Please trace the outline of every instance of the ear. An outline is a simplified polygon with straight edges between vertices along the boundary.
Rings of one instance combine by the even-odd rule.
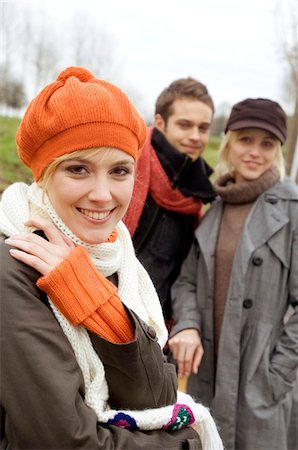
[[[161,115],[160,114],[156,114],[154,118],[154,125],[159,131],[163,132],[165,129],[165,122]]]

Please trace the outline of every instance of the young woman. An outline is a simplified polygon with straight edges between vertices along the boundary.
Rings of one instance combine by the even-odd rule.
[[[173,368],[163,360],[162,352],[167,336],[159,300],[149,277],[136,258],[128,231],[121,220],[127,209],[134,185],[134,166],[146,135],[145,123],[123,92],[108,82],[94,78],[92,74],[83,68],[71,67],[61,73],[55,81],[43,89],[30,104],[17,132],[18,153],[22,161],[32,169],[35,181],[31,186],[20,183],[13,184],[3,193],[0,214],[0,230],[5,240],[0,246],[1,258],[1,448],[26,449],[117,449],[194,448],[217,449],[221,444],[215,425],[207,409],[196,403],[188,396],[177,398],[175,374]]]
[[[206,214],[196,232],[196,239],[173,289],[175,323],[169,344],[178,364],[180,376],[191,374],[188,380],[188,392],[210,407],[218,423],[225,447],[229,450],[294,450],[298,444],[298,427],[289,428],[298,388],[297,381],[298,353],[298,187],[292,182],[284,179],[284,167],[281,147],[286,139],[286,116],[279,104],[267,99],[247,99],[235,105],[227,122],[226,135],[219,154],[221,175],[214,184],[218,197]]]

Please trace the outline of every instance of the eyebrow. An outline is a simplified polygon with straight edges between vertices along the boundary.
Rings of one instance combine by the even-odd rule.
[[[86,158],[82,157],[78,157],[76,158],[72,158],[62,161],[65,162],[71,162],[84,163],[88,162],[93,163]],[[123,164],[129,164],[133,165],[134,164],[134,160],[130,161],[132,160],[126,159],[122,159],[124,160],[117,160],[111,164],[114,164],[112,165]]]
[[[194,124],[195,122],[191,120],[183,118],[179,118],[178,117],[177,122],[183,122],[191,124]],[[205,122],[207,121],[200,123],[199,126],[203,126],[204,125],[208,126],[211,125],[211,122]]]
[[[118,165],[125,164],[129,164],[134,165],[134,160],[125,159],[118,161],[115,161],[114,165],[115,164],[120,164]]]
[[[254,136],[254,134],[253,132],[247,131],[247,132],[243,130],[239,134],[240,137],[244,136],[248,136],[250,137]],[[275,140],[277,139],[274,135],[269,132],[264,134],[263,139],[268,139]]]

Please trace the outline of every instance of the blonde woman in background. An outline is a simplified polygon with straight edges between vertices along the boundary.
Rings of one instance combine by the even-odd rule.
[[[214,187],[218,197],[207,212],[196,232],[196,239],[172,291],[173,297],[174,325],[169,344],[177,363],[180,377],[189,375],[187,391],[212,409],[227,450],[293,450],[298,448],[298,423],[289,428],[297,394],[298,336],[298,186],[285,178],[282,146],[286,139],[286,114],[277,102],[266,99],[245,99],[234,105],[227,123],[226,135],[219,154],[221,175],[216,181]],[[285,321],[286,314],[289,309],[293,312],[289,319]]]

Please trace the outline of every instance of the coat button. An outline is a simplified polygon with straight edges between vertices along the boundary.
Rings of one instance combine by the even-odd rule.
[[[156,333],[155,329],[151,326],[148,326],[147,329],[147,333],[150,338],[155,339],[156,337]]]
[[[243,303],[243,307],[247,309],[251,308],[253,304],[253,300],[249,298],[248,298],[244,300]]]
[[[253,265],[258,266],[259,266],[263,263],[263,259],[260,257],[254,256],[256,257],[253,257],[252,261]]]
[[[275,204],[278,202],[278,198],[277,195],[268,193],[266,193],[265,196],[265,201],[271,204]]]

